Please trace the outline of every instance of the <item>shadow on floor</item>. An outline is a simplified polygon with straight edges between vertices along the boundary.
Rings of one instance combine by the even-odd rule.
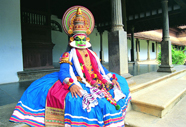
[[[150,72],[157,71],[159,67],[159,65],[145,64],[139,64],[135,65],[136,64],[132,65],[129,65],[128,69],[129,67],[129,73],[134,76],[146,73]]]
[[[14,83],[2,84],[0,86],[0,106],[4,105],[18,102],[21,97],[23,93],[33,81],[26,81],[24,82],[18,82]]]
[[[33,81],[25,81],[23,82],[18,82],[14,83],[2,84],[0,86],[0,106],[1,106],[13,103],[17,103],[21,97],[23,93],[27,88]],[[150,72],[155,71],[157,71],[159,65],[154,65],[136,64],[138,65],[132,64],[134,65],[129,65],[129,73],[134,76]],[[108,63],[104,63],[106,64],[102,64],[107,68],[108,68]]]

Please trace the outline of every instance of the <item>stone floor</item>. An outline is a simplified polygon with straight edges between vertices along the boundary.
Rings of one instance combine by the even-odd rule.
[[[24,82],[19,82],[3,84],[0,84],[0,127],[18,127],[19,125],[9,122],[8,123],[9,118],[11,115],[17,102],[18,102],[21,97],[23,93],[27,88],[33,81],[26,81]],[[148,64],[148,61],[145,62],[147,63],[143,62],[142,64],[135,64],[129,65],[129,73],[135,76],[138,75],[150,72],[154,72],[157,71],[159,65],[154,61],[149,61],[154,64]],[[106,63],[105,64],[108,68],[108,64]]]
[[[186,116],[185,118],[186,110],[186,96],[180,100],[170,112],[169,112],[162,118],[160,118],[153,116],[138,112],[132,111],[130,112],[133,117],[127,116],[126,116],[125,120],[130,119],[130,121],[134,121],[139,124],[141,125],[139,126],[133,125],[129,126],[129,125],[125,127],[186,127]]]
[[[23,93],[27,88],[33,81],[26,81],[22,82],[19,82],[3,84],[0,84],[0,106],[17,102],[19,100]],[[154,72],[157,71],[159,65],[153,64],[149,64],[148,66],[148,62],[147,60],[146,64],[137,64],[129,65],[129,73],[134,76],[150,72]],[[107,67],[105,68],[108,68],[108,64],[106,62],[105,64],[103,64]]]
[[[136,63],[129,62],[128,66],[129,72],[130,74],[134,76],[150,72],[158,71],[157,70],[159,66],[156,60],[152,60],[148,61],[144,60],[146,61],[140,61],[135,64]],[[108,62],[102,64],[109,70],[108,63]]]
[[[124,121],[129,124],[125,127],[185,127],[186,125],[185,117],[186,109],[186,92],[185,94],[186,84],[185,82],[186,78],[186,66],[182,65],[178,66],[175,66],[176,72],[172,73],[166,73],[152,72],[140,75],[135,76],[132,78],[136,81],[136,85],[130,87],[130,89],[132,93],[132,101],[134,102],[137,101],[141,103],[141,104],[145,104],[146,107],[139,108],[145,112],[145,108],[148,108],[148,113],[146,111],[146,114],[141,112],[139,112],[139,110],[134,109],[128,112]],[[165,113],[162,118],[156,117],[152,115],[148,115],[151,113],[150,110],[153,107],[149,108],[152,105],[157,108],[159,106],[163,107]],[[148,83],[152,85],[151,87],[149,87],[140,91],[138,90],[140,85],[145,85]],[[136,87],[138,91],[139,92],[132,92],[134,91],[134,87]],[[153,82],[157,82],[153,85]],[[133,102],[133,106],[133,108],[135,104]],[[145,100],[148,98],[148,101]],[[170,106],[172,105],[173,107]]]
[[[6,105],[9,104],[18,102],[18,101],[21,97],[23,93],[31,83],[32,82],[34,81],[27,81],[25,82],[18,82],[5,84],[1,84],[0,87],[0,106]]]

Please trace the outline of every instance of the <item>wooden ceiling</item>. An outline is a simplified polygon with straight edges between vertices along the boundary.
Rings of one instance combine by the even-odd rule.
[[[126,2],[126,7],[125,9],[123,8],[123,14],[126,9],[126,19],[123,19],[123,21],[126,21],[127,26],[128,27],[124,29],[129,33],[131,33],[131,28],[134,27],[134,32],[138,32],[150,30],[162,29],[162,13],[161,0],[121,0],[123,4],[124,3]],[[50,2],[46,5],[48,6],[49,5],[51,12],[51,14],[56,15],[61,19],[65,11],[70,7],[75,5],[79,5],[87,7],[93,14],[95,18],[95,20],[98,30],[110,30],[111,26],[110,27],[111,19],[111,4],[110,0],[46,0]],[[169,23],[170,27],[175,28],[179,31],[182,31],[186,29],[181,29],[177,26],[186,25],[186,0],[168,0],[169,10]],[[39,5],[41,8],[41,5],[45,5],[46,4],[42,4],[45,0],[33,0],[31,1],[36,1],[34,5],[35,5],[36,8],[37,3],[41,3]],[[124,4],[122,7],[125,7]],[[21,0],[22,2],[25,0]],[[34,7],[33,4],[32,7]]]
[[[127,32],[131,33],[131,27],[134,26],[135,28],[135,32],[138,32],[150,30],[162,29],[162,13],[161,0],[128,0],[127,3],[127,24],[128,30]],[[186,0],[168,0],[169,14],[169,26],[173,28],[177,28],[179,26],[186,25],[186,13],[185,15],[186,9]],[[131,6],[134,5],[133,7]]]

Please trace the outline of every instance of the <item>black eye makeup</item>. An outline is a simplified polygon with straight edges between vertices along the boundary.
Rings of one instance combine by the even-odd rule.
[[[84,36],[83,41],[86,41],[86,38]]]
[[[78,37],[75,37],[76,42],[77,41],[81,41],[82,40]]]
[[[77,36],[76,38],[75,36],[75,41],[86,41],[86,38],[85,37],[82,39]]]

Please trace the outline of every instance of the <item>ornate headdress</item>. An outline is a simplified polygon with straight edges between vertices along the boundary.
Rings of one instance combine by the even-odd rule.
[[[64,30],[67,35],[71,36],[70,39],[70,46],[75,47],[76,47],[74,43],[74,38],[79,35],[84,36],[86,37],[86,41],[87,41],[86,47],[90,47],[92,45],[89,43],[90,39],[86,36],[90,35],[94,28],[94,24],[95,24],[93,15],[92,14],[88,9],[82,6],[74,6],[70,8],[64,13],[62,20],[62,26]]]

